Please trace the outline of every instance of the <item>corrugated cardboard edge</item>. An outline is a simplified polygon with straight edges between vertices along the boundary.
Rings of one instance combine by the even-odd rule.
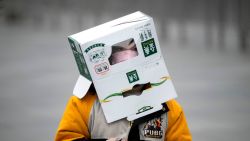
[[[92,83],[92,81],[91,81],[80,75],[79,75],[78,79],[76,83],[73,91],[73,95],[74,95],[80,99],[82,99],[87,93],[87,92],[89,89]]]

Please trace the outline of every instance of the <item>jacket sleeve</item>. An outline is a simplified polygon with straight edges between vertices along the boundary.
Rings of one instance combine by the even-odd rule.
[[[95,99],[96,99],[94,95],[90,95],[88,94],[82,99],[78,99],[77,97],[73,96],[69,100],[61,120],[55,137],[55,141],[71,141],[80,139],[86,139],[90,138],[90,136],[88,128],[88,123],[91,109]]]
[[[192,139],[191,133],[190,133],[185,116],[183,111],[181,107],[178,103],[178,102],[174,100],[171,100],[167,102],[167,105],[169,109],[168,116],[168,127],[165,138],[165,141],[191,141]]]

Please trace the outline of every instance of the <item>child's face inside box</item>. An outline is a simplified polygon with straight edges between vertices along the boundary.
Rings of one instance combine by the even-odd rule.
[[[112,53],[109,59],[110,64],[113,65],[119,63],[123,61],[125,61],[136,56],[138,56],[138,53],[135,42],[134,43],[134,39],[131,38],[131,39],[126,40],[122,42],[116,44],[112,46]]]
[[[73,51],[79,70],[82,76],[75,90],[79,97],[83,97],[82,91],[86,91],[89,87],[83,89],[82,86],[93,84],[96,89],[96,93],[100,102],[106,119],[108,123],[127,117],[129,120],[133,120],[149,113],[161,109],[161,103],[176,97],[176,95],[165,64],[164,59],[161,54],[160,48],[152,19],[143,14],[138,13],[130,17],[126,17],[113,22],[108,23],[89,30],[78,33],[71,36],[72,42],[78,44],[73,46],[79,48],[74,50]],[[150,109],[142,107],[154,107]]]

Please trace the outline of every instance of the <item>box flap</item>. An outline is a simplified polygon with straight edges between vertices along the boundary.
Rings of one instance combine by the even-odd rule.
[[[80,99],[84,97],[89,89],[92,83],[93,82],[87,79],[81,75],[80,74],[74,88],[73,93],[76,97],[80,98]]]

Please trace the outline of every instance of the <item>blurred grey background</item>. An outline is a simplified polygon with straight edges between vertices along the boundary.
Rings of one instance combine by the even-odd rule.
[[[72,90],[79,73],[71,50],[67,41],[67,36],[111,20],[139,10],[146,13],[154,18],[163,54],[169,70],[173,78],[174,83],[179,96],[178,100],[184,109],[191,132],[195,141],[233,141],[237,140],[244,141],[249,141],[250,137],[250,35],[250,0],[244,0],[125,0],[30,0],[0,0],[0,141],[25,141],[29,140],[44,141],[53,140],[54,136],[68,99],[72,94]]]

